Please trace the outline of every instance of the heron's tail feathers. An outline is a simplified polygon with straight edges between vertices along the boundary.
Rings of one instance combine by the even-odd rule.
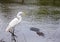
[[[12,28],[9,26],[8,26],[5,31],[7,32],[12,31]]]

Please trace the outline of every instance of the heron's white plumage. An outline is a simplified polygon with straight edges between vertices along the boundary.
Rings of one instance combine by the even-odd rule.
[[[19,23],[20,21],[21,23],[21,17],[20,19],[16,18],[14,18],[9,24],[9,26],[13,27]]]
[[[19,15],[24,13],[22,11],[20,14],[20,11],[17,15],[17,17],[12,20],[8,25],[6,29],[6,31],[11,31],[12,33],[13,28],[19,23],[21,22],[22,17]]]

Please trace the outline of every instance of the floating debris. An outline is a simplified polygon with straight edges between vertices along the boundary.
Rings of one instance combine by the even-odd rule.
[[[41,30],[37,29],[39,28],[31,27],[30,30],[33,31],[37,32]]]
[[[37,32],[36,31],[37,35],[42,36],[44,36],[44,33],[42,32]]]
[[[40,36],[44,36],[44,33],[39,31],[41,30],[40,29],[33,27],[31,27],[30,30],[36,32],[36,34]]]

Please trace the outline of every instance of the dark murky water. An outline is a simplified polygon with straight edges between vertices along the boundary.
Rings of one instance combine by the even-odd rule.
[[[36,11],[38,10],[39,6],[31,5],[26,5],[12,4],[0,4],[0,39],[2,39],[6,41],[7,42],[11,42],[11,40],[10,33],[5,32],[5,30],[8,24],[12,19],[16,17],[16,15],[19,11],[23,11],[27,12],[26,16],[23,16],[23,19],[19,25],[15,27],[16,29],[16,31],[15,32],[18,37],[16,38],[17,40],[17,42],[41,42],[39,41],[44,42],[60,42],[59,38],[60,40],[60,36],[58,35],[60,35],[59,31],[60,29],[60,25],[59,27],[60,23],[60,19],[56,20],[54,19],[56,18],[51,18],[49,15],[45,16],[41,16],[39,19],[38,15],[35,14],[37,14]],[[35,27],[41,29],[39,30],[45,34],[45,37],[40,36],[40,37],[34,32],[30,31],[29,28],[31,27]],[[58,15],[57,14],[57,16],[58,16]],[[18,28],[18,29],[17,30],[17,28]]]

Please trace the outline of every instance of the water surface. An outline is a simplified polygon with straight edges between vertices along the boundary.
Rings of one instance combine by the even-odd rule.
[[[41,17],[37,17],[39,16],[35,14],[37,14],[36,10],[37,12],[40,6],[31,5],[27,5],[13,4],[0,4],[0,39],[2,39],[6,41],[7,42],[11,42],[11,37],[9,32],[5,32],[5,30],[8,24],[12,19],[16,17],[16,14],[20,11],[25,11],[27,13],[25,17],[24,15],[23,18],[20,24],[15,27],[15,34],[19,37],[15,38],[17,39],[17,42],[41,42],[39,41],[44,42],[60,42],[59,38],[60,39],[59,37],[60,37],[59,35],[60,35],[59,31],[60,29],[60,27],[59,29],[60,25],[59,27],[60,23],[60,19],[56,20],[56,18],[53,18],[49,15],[45,16],[47,15],[41,15]],[[41,29],[39,30],[45,34],[45,37],[39,36],[35,33],[36,32],[30,31],[31,26],[32,27],[35,27]],[[57,16],[58,16],[58,15],[57,14]],[[59,16],[60,16],[60,15],[59,14]]]

